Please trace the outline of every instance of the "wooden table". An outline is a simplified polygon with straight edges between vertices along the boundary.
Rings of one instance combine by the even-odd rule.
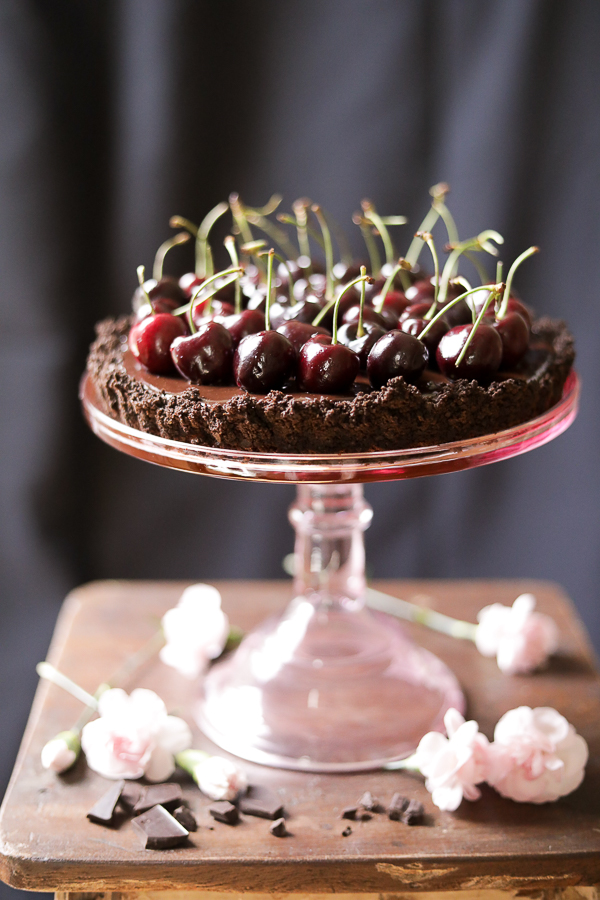
[[[114,831],[91,823],[84,816],[109,783],[87,769],[83,759],[62,779],[40,767],[42,744],[77,719],[79,703],[52,685],[40,684],[0,819],[0,876],[14,887],[82,898],[117,892],[150,898],[159,891],[163,900],[214,900],[215,892],[231,900],[247,892],[271,896],[292,893],[313,897],[331,892],[382,900],[405,900],[407,893],[467,892],[472,900],[513,895],[563,895],[569,900],[596,898],[600,875],[600,682],[586,635],[567,597],[554,585],[530,581],[378,582],[376,587],[409,600],[415,597],[437,609],[473,621],[477,610],[490,601],[510,604],[519,593],[529,589],[537,595],[539,608],[555,617],[561,632],[560,651],[547,671],[530,677],[503,677],[492,660],[481,658],[474,646],[416,626],[406,628],[454,669],[465,689],[470,713],[490,738],[499,715],[518,705],[555,706],[589,742],[591,754],[584,783],[573,795],[543,806],[512,803],[485,787],[480,802],[463,804],[455,814],[437,811],[419,776],[398,772],[376,772],[353,775],[315,775],[246,765],[250,781],[277,789],[289,815],[290,838],[278,839],[268,833],[268,822],[247,816],[237,828],[215,823],[207,814],[208,800],[182,775],[184,794],[200,823],[187,846],[167,851],[144,851],[129,822]],[[65,603],[48,656],[53,663],[90,691],[155,632],[158,617],[178,599],[184,585],[177,582],[114,582],[93,583],[73,591]],[[290,582],[229,582],[217,583],[232,622],[246,629],[287,602],[292,592]],[[427,824],[410,828],[379,814],[370,821],[349,823],[340,819],[341,808],[356,802],[366,789],[385,803],[396,790],[425,803]],[[195,687],[155,659],[138,672],[133,685],[156,689],[171,711],[188,711]],[[194,746],[213,748],[197,731]],[[348,823],[353,831],[347,838],[340,834]]]

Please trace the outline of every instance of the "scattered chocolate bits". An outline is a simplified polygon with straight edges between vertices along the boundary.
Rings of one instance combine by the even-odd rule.
[[[87,814],[87,818],[98,824],[107,825],[111,824],[115,811],[125,785],[125,781],[119,781],[111,786],[107,792],[98,800]]]
[[[188,830],[179,823],[163,806],[157,805],[133,819],[132,824],[142,837],[144,849],[169,849],[182,843],[189,835]]]
[[[182,805],[175,809],[172,813],[173,817],[189,832],[195,832],[197,829],[197,822],[195,816],[187,807]]]
[[[390,820],[399,821],[410,800],[399,793],[394,793],[388,808],[388,815]]]
[[[346,837],[352,834],[352,828],[348,825],[341,833],[342,836]]]
[[[400,821],[405,824],[410,825],[418,824],[422,822],[424,815],[424,805],[419,801],[414,799],[410,799],[395,792],[393,796],[388,809],[388,815],[391,820]]]
[[[182,799],[182,790],[180,785],[175,783],[162,783],[148,786],[143,792],[141,796],[133,808],[133,812],[137,814],[141,813],[155,806],[160,805],[167,809],[172,809],[180,806]]]
[[[239,802],[239,810],[245,814],[273,820],[280,818],[284,812],[282,803],[278,796],[267,788],[251,785],[248,790],[248,793],[241,798]]]
[[[212,804],[209,808],[209,812],[214,819],[229,825],[236,825],[239,821],[239,812],[236,806],[228,801],[219,801]]]
[[[378,813],[384,811],[383,807],[380,803],[378,799],[372,797],[372,794],[368,791],[366,791],[359,800],[359,807],[365,810]]]
[[[288,835],[285,819],[281,817],[274,821],[273,821],[269,828],[271,834],[277,837],[284,837]]]
[[[343,809],[341,814],[341,818],[355,820],[358,810],[358,806],[351,806]]]

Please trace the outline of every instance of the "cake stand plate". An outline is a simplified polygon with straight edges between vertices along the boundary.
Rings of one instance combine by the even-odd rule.
[[[258,763],[308,771],[355,771],[374,768],[411,754],[426,731],[442,730],[444,713],[452,706],[464,711],[464,698],[454,674],[437,658],[408,639],[397,621],[365,608],[364,532],[373,514],[362,493],[362,483],[397,480],[458,471],[506,459],[538,447],[561,434],[576,417],[579,389],[577,375],[570,373],[560,402],[540,417],[499,433],[432,447],[356,454],[285,454],[251,453],[182,443],[141,432],[107,416],[89,378],[82,380],[81,397],[85,416],[94,433],[115,449],[156,464],[220,478],[298,484],[297,499],[289,511],[295,531],[295,598],[282,616],[267,621],[247,635],[235,653],[213,666],[201,683],[194,715],[205,734],[218,745],[235,755]]]

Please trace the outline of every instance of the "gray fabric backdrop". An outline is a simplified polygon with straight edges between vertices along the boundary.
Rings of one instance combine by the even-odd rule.
[[[68,589],[84,580],[115,577],[154,578],[278,577],[293,537],[284,520],[292,489],[204,480],[143,465],[108,449],[87,432],[78,410],[77,383],[97,318],[127,310],[138,263],[150,264],[173,212],[196,219],[235,188],[249,203],[260,204],[276,189],[290,201],[309,194],[346,223],[362,196],[371,196],[384,213],[406,213],[415,225],[425,211],[427,186],[443,178],[452,185],[451,204],[463,236],[492,226],[506,235],[508,260],[533,242],[544,252],[524,267],[517,287],[540,312],[568,319],[577,340],[578,366],[584,385],[580,417],[567,434],[535,453],[473,472],[367,488],[376,515],[367,539],[369,569],[376,576],[530,576],[557,580],[567,588],[600,647],[598,453],[600,435],[598,333],[600,4],[591,0],[318,0],[82,0],[4,0],[0,5],[0,308],[2,544],[0,780],[8,779],[35,685],[34,663],[44,655],[59,606]]]

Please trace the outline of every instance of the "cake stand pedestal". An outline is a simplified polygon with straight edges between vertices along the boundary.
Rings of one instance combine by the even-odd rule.
[[[441,729],[444,714],[451,705],[464,710],[464,699],[455,676],[437,657],[408,640],[398,622],[365,608],[364,546],[363,533],[371,521],[371,510],[361,494],[363,482],[395,480],[461,470],[494,462],[534,449],[564,432],[577,413],[578,380],[572,372],[560,402],[541,417],[499,433],[433,447],[359,454],[315,455],[249,453],[181,443],[141,432],[106,416],[88,378],[82,382],[82,404],[92,430],[113,447],[150,462],[212,476],[256,481],[297,482],[297,499],[289,511],[296,533],[295,558],[295,598],[281,617],[268,620],[247,635],[233,656],[213,666],[202,682],[194,715],[205,734],[222,748],[245,759],[269,765],[311,771],[355,771],[375,768],[410,754],[426,731]]]

